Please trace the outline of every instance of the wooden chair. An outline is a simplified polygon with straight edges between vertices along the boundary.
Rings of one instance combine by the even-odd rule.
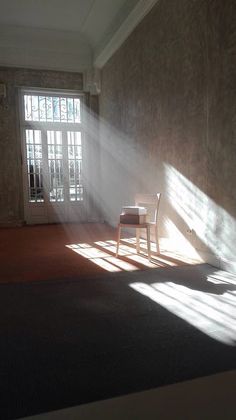
[[[147,208],[147,221],[141,224],[119,223],[118,226],[118,232],[116,253],[116,257],[118,257],[119,248],[121,233],[122,228],[136,228],[136,247],[138,254],[140,251],[140,229],[146,229],[147,244],[148,258],[150,262],[151,256],[150,231],[153,227],[155,231],[156,250],[159,255],[160,251],[158,237],[158,214],[161,192],[156,194],[137,194],[135,197],[135,206],[142,206]]]

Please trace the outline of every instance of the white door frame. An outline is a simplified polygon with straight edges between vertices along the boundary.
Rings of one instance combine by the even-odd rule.
[[[87,211],[87,195],[84,176],[89,177],[88,164],[88,157],[86,151],[86,146],[84,125],[85,119],[85,96],[82,92],[59,90],[28,88],[21,88],[19,97],[20,105],[20,127],[21,139],[22,161],[23,187],[24,203],[24,218],[27,224],[49,223],[58,222],[83,222],[88,220]],[[25,117],[24,98],[24,94],[54,97],[80,99],[81,122],[76,122],[26,121]],[[29,130],[40,130],[42,135],[42,146],[44,149],[42,156],[42,163],[44,179],[43,184],[43,195],[44,201],[31,202],[29,198],[29,176],[27,166],[26,133],[27,128]],[[63,174],[64,184],[64,193],[65,191],[64,201],[51,202],[49,192],[49,175],[47,151],[48,149],[47,131],[62,131],[62,153],[63,169],[67,171]],[[83,169],[81,175],[83,189],[83,193],[81,201],[76,195],[75,201],[71,201],[68,195],[69,187],[69,177],[68,166],[69,162],[68,151],[68,143],[66,139],[68,131],[73,132],[80,132],[82,141],[82,155]],[[75,188],[77,192],[77,183]]]

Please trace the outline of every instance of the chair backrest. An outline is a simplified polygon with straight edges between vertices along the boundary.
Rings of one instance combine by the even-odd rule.
[[[142,206],[147,208],[148,215],[147,216],[147,220],[148,222],[157,223],[159,206],[161,195],[161,193],[151,194],[142,194],[140,193],[135,195],[135,205],[138,206]]]

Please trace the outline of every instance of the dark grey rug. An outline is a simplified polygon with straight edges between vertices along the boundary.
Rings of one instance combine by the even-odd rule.
[[[236,368],[236,350],[234,345],[228,345],[210,337],[197,329],[156,302],[131,288],[129,283],[140,282],[147,284],[171,282],[204,292],[218,295],[236,287],[232,285],[208,283],[207,278],[215,269],[207,265],[199,265],[116,274],[109,274],[91,279],[71,279],[60,281],[20,284],[1,284],[0,289],[0,418],[6,420],[71,406],[139,391]]]

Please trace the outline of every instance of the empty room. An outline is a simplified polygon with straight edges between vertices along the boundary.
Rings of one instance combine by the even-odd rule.
[[[236,41],[236,1],[229,0],[0,0],[0,356],[0,419],[57,420],[226,419],[235,419],[236,357]]]

